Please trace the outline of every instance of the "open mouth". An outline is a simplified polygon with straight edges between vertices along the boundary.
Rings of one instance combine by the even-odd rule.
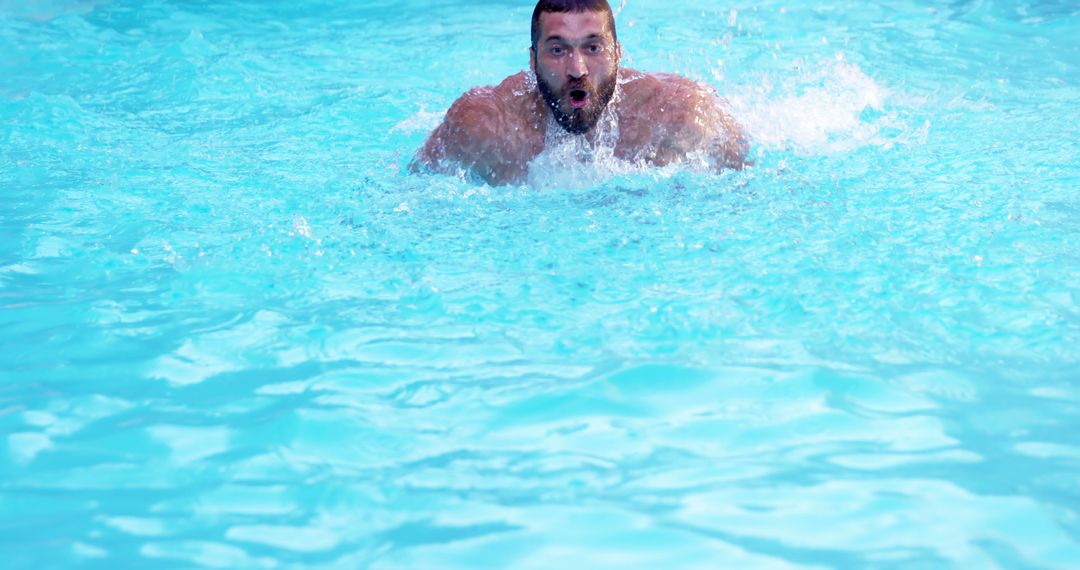
[[[569,103],[573,108],[578,109],[585,107],[589,101],[589,95],[587,91],[583,89],[575,89],[570,91],[569,96]]]

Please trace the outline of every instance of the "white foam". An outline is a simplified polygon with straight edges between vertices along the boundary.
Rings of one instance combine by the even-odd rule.
[[[620,95],[618,86],[612,102],[604,111],[596,124],[594,137],[569,134],[557,122],[549,113],[543,151],[530,163],[528,171],[528,184],[534,188],[549,187],[588,187],[627,170],[633,166],[616,158],[614,152],[619,136],[618,118],[613,110]]]
[[[863,119],[868,111],[883,113],[890,93],[856,65],[845,61],[841,54],[834,59],[796,70],[793,76],[778,79],[767,75],[754,84],[727,95],[733,116],[743,125],[758,150],[788,149],[810,154],[826,154],[846,152],[868,145],[888,146],[896,142],[895,138],[880,136],[882,127],[895,125],[897,117],[889,114],[870,120]]]
[[[391,132],[401,132],[407,134],[412,134],[420,132],[427,133],[432,131],[440,125],[446,112],[430,112],[424,109],[422,109],[396,124],[391,130]]]
[[[733,117],[742,125],[757,153],[777,150],[792,151],[802,154],[840,154],[871,145],[888,149],[897,144],[925,141],[930,124],[926,123],[915,129],[908,129],[898,111],[888,109],[886,104],[893,95],[856,65],[837,54],[835,58],[797,67],[788,75],[765,75],[745,86],[726,94],[725,103]],[[544,150],[528,166],[527,185],[536,188],[564,187],[571,188],[589,187],[618,176],[647,171],[665,178],[681,169],[709,171],[709,159],[703,155],[690,157],[683,163],[660,169],[618,159],[613,152],[619,133],[618,122],[612,113],[605,113],[597,125],[599,133],[591,143],[581,136],[568,135],[550,116]],[[394,131],[429,132],[438,126],[445,114],[421,110],[394,127]]]

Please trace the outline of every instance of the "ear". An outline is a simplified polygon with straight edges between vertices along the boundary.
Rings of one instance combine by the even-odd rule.
[[[529,49],[530,54],[529,63],[530,69],[535,75],[536,71],[536,53],[535,48],[531,47]]]

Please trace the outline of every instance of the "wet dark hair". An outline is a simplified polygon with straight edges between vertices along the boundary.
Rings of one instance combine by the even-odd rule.
[[[533,12],[531,27],[531,36],[532,48],[536,49],[540,34],[540,18],[543,13],[579,13],[593,11],[606,13],[608,17],[608,24],[612,34],[612,39],[617,41],[617,37],[613,12],[607,0],[539,0]]]

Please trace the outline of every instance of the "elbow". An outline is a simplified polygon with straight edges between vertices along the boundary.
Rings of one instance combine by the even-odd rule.
[[[428,172],[432,171],[435,164],[435,162],[427,151],[426,145],[420,149],[406,166],[407,172],[413,174]]]
[[[430,173],[438,170],[440,164],[444,162],[447,153],[446,136],[446,126],[445,122],[433,131],[423,146],[417,151],[407,167],[409,173]]]
[[[742,170],[743,168],[753,166],[753,160],[748,159],[750,147],[749,142],[741,136],[733,142],[730,157],[730,168],[738,170]]]
[[[753,161],[748,159],[750,148],[750,144],[742,128],[732,121],[726,126],[726,132],[724,137],[720,142],[718,156],[721,168],[740,170],[746,167],[753,166]]]
[[[749,142],[739,134],[735,136],[729,136],[713,143],[712,147],[709,153],[712,159],[713,165],[716,170],[740,170],[753,165],[753,160],[748,160],[749,148]]]

